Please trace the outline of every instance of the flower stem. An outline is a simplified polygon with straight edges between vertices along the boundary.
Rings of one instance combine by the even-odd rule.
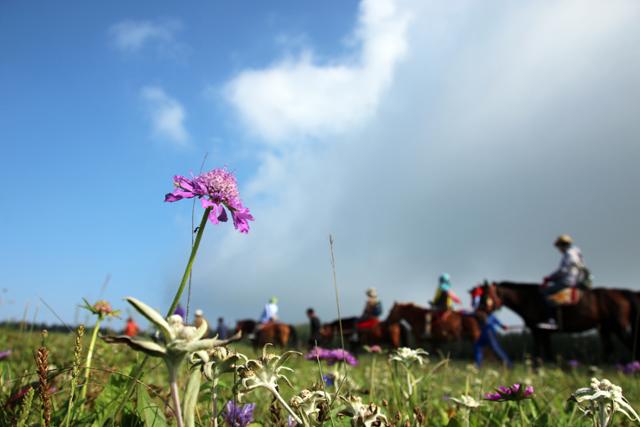
[[[283,407],[292,417],[297,424],[301,426],[304,425],[302,421],[298,416],[289,406],[283,398],[282,398],[277,390],[270,388],[269,389],[269,390]]]
[[[208,218],[209,214],[211,211],[211,207],[207,207],[204,211],[191,252],[190,257],[184,272],[180,285],[172,303],[167,313],[167,317],[173,314],[179,302],[186,285],[191,274],[192,268]]]
[[[182,414],[181,410],[178,390],[177,381],[174,374],[171,380],[170,385],[171,396],[174,407],[177,425],[179,427],[184,427],[184,422],[182,418]]]
[[[86,397],[89,384],[89,380],[92,361],[93,354],[100,326],[102,319],[102,315],[99,315],[93,329],[91,338],[87,354],[85,366],[84,378],[84,382],[83,387],[81,393],[81,400],[84,400]]]

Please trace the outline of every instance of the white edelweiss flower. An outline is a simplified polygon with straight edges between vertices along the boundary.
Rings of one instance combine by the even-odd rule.
[[[629,420],[640,422],[640,417],[632,407],[622,393],[622,388],[612,383],[607,379],[599,380],[593,377],[590,382],[590,387],[580,388],[573,393],[570,399],[578,404],[578,406],[585,415],[593,416],[599,427],[604,427],[608,425],[616,412],[623,413]]]
[[[340,398],[346,403],[346,407],[337,415],[343,416],[347,416],[351,418],[351,425],[355,427],[372,427],[385,426],[389,425],[387,417],[383,414],[378,406],[374,403],[364,404],[360,397],[352,395],[348,397],[340,396]]]
[[[401,347],[397,349],[390,355],[389,360],[399,362],[403,364],[407,367],[416,363],[422,365],[428,361],[428,357],[429,353],[424,350],[419,348],[415,349],[405,347]]]
[[[458,398],[450,398],[450,400],[461,406],[466,408],[473,409],[477,408],[481,406],[481,402],[480,402],[468,395],[462,395]]]
[[[187,356],[193,353],[210,350],[218,346],[225,345],[240,338],[239,333],[227,340],[209,339],[202,339],[208,330],[208,325],[204,321],[198,328],[191,326],[185,326],[181,316],[177,315],[170,316],[166,319],[154,309],[142,302],[132,297],[125,299],[142,315],[150,321],[162,333],[164,343],[157,343],[143,338],[123,336],[104,337],[105,341],[111,343],[125,343],[135,350],[143,352],[151,356],[163,358],[167,364],[171,375],[175,375],[177,369]]]

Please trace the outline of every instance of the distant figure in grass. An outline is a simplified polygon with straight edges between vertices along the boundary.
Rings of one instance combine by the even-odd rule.
[[[320,334],[321,323],[313,308],[309,308],[306,310],[306,314],[309,320],[310,330],[309,338],[308,342],[309,348],[313,348],[322,343],[322,338]]]
[[[496,332],[496,328],[500,328],[506,331],[508,329],[496,316],[492,306],[494,302],[489,298],[483,300],[482,290],[488,286],[488,281],[485,280],[483,286],[479,286],[473,289],[480,289],[475,292],[477,298],[472,303],[478,323],[480,324],[480,335],[474,343],[474,354],[476,365],[480,368],[482,364],[484,349],[489,346],[508,368],[512,368],[512,362],[499,344]],[[487,310],[480,309],[481,306]]]
[[[226,339],[229,335],[229,331],[227,326],[225,325],[223,317],[219,317],[218,320],[216,331],[216,333],[218,337],[218,339]]]
[[[183,322],[186,321],[186,312],[184,308],[179,304],[178,305],[173,313],[174,315],[178,315],[182,318]]]
[[[379,323],[379,317],[382,313],[382,304],[378,298],[377,292],[375,288],[369,288],[366,292],[367,299],[363,313],[357,325],[357,329],[362,330],[370,330],[375,328]]]
[[[132,317],[128,317],[125,328],[123,334],[130,337],[134,337],[138,335],[140,331],[139,327]]]
[[[570,236],[565,234],[558,237],[553,245],[561,252],[562,256],[559,267],[552,273],[543,279],[542,290],[546,302],[545,309],[547,321],[537,324],[540,328],[553,330],[558,329],[556,316],[558,303],[553,296],[567,289],[571,290],[569,303],[575,303],[577,298],[577,293],[574,291],[580,286],[588,289],[591,285],[591,275],[584,262],[581,250],[573,244],[573,240]]]

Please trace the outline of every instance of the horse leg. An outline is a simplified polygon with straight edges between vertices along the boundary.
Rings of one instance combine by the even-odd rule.
[[[601,350],[601,358],[603,362],[607,362],[609,360],[609,356],[613,354],[613,342],[611,338],[611,329],[607,326],[601,326],[599,329],[599,333],[602,347]]]

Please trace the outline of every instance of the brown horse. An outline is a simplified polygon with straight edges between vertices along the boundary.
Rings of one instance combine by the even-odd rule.
[[[452,341],[457,341],[463,339],[477,340],[480,334],[480,329],[476,318],[472,315],[466,314],[456,311],[437,311],[418,306],[412,303],[395,303],[385,321],[389,324],[395,324],[405,320],[411,327],[416,344],[428,340],[434,343]]]
[[[635,351],[637,359],[639,349],[634,347],[634,336],[637,337],[638,297],[631,291],[620,289],[595,288],[582,291],[582,296],[576,304],[557,307],[560,332],[582,332],[597,328],[603,345],[602,348],[605,359],[613,353],[612,335],[617,336],[630,350]],[[546,303],[539,284],[528,284],[507,282],[489,284],[484,286],[480,306],[487,311],[492,311],[504,305],[520,316],[531,331],[534,339],[534,357],[551,360],[552,356],[550,336],[552,331],[540,329],[537,324],[546,321],[544,308]]]
[[[236,326],[236,331],[242,331],[243,336],[254,336],[253,340],[254,346],[261,347],[268,343],[274,344],[283,347],[288,345],[297,346],[297,333],[294,326],[278,322],[270,322],[261,326],[254,320],[248,319],[237,321]]]

